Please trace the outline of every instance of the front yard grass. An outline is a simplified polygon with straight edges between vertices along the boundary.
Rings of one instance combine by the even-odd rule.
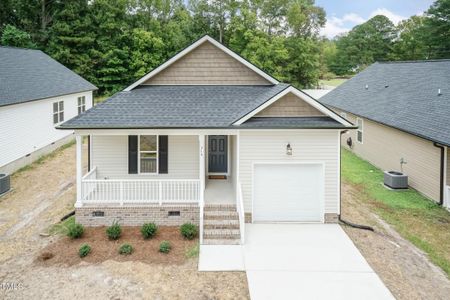
[[[342,180],[357,187],[360,192],[360,196],[363,201],[367,202],[372,209],[376,213],[389,224],[394,227],[397,232],[427,254],[432,262],[438,266],[450,277],[450,213],[439,205],[412,189],[404,191],[394,191],[386,189],[383,185],[383,172],[366,161],[358,157],[346,149],[342,149]]]

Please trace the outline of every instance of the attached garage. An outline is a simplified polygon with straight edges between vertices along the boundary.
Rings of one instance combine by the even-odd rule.
[[[253,176],[253,222],[323,222],[324,214],[323,210],[324,204],[323,189],[324,191],[324,168],[323,164],[317,163],[263,163],[254,165]]]

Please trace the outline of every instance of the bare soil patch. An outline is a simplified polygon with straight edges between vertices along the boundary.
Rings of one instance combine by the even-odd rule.
[[[397,299],[448,299],[450,292],[450,282],[443,271],[429,260],[428,256],[408,241],[401,237],[393,228],[374,213],[375,208],[371,202],[361,199],[361,192],[358,187],[344,182],[342,188],[342,216],[345,220],[374,227],[375,232],[366,231],[345,226],[343,228],[371,266]]]
[[[139,261],[145,263],[168,264],[183,264],[186,260],[186,252],[197,244],[199,240],[188,240],[183,238],[179,231],[179,227],[172,227],[164,226],[158,228],[157,235],[151,239],[146,240],[141,236],[140,227],[122,227],[122,232],[121,237],[117,240],[109,240],[105,232],[107,227],[85,228],[82,238],[76,239],[71,239],[67,237],[63,237],[50,244],[41,251],[37,257],[36,263],[46,266],[57,265],[65,265],[70,266],[78,264],[82,262],[95,263],[103,262],[107,260],[124,261]],[[125,243],[130,244],[134,249],[131,255],[120,255],[118,252],[119,247]],[[79,258],[78,251],[82,244],[89,244],[92,248],[90,253],[85,258]],[[172,247],[170,252],[166,254],[159,252],[159,245],[164,240],[169,241]],[[53,257],[45,259],[42,258],[51,253]]]

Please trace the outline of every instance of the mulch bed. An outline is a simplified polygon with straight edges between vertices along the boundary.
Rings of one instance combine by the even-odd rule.
[[[57,265],[74,265],[81,262],[98,263],[108,260],[123,261],[139,261],[148,263],[169,264],[182,264],[186,259],[186,251],[195,246],[198,240],[187,240],[182,237],[179,231],[179,227],[159,227],[157,234],[154,238],[146,240],[141,236],[140,227],[122,227],[122,232],[121,237],[117,240],[109,240],[106,234],[106,227],[93,227],[85,229],[83,237],[78,239],[71,239],[67,237],[63,237],[50,244],[41,251],[36,259],[36,263],[46,266]],[[118,252],[119,247],[125,243],[131,244],[134,250],[131,255],[120,255]],[[79,247],[87,242],[91,247],[91,251],[87,257],[80,258],[78,254]],[[169,241],[172,247],[171,251],[167,254],[159,253],[159,245],[164,240]]]

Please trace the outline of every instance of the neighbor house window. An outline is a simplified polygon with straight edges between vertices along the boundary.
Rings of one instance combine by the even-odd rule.
[[[80,114],[86,110],[85,100],[85,96],[81,96],[83,97],[78,97],[78,106],[77,104],[78,110],[78,114]]]
[[[60,101],[58,102],[54,102],[53,105],[53,123],[56,124],[60,123],[64,121],[64,101]]]
[[[139,149],[140,173],[146,174],[151,173],[157,173],[158,165],[158,135],[140,135],[139,138]]]
[[[357,140],[359,143],[363,143],[363,120],[361,118],[357,118],[356,121],[358,129],[357,130]]]

